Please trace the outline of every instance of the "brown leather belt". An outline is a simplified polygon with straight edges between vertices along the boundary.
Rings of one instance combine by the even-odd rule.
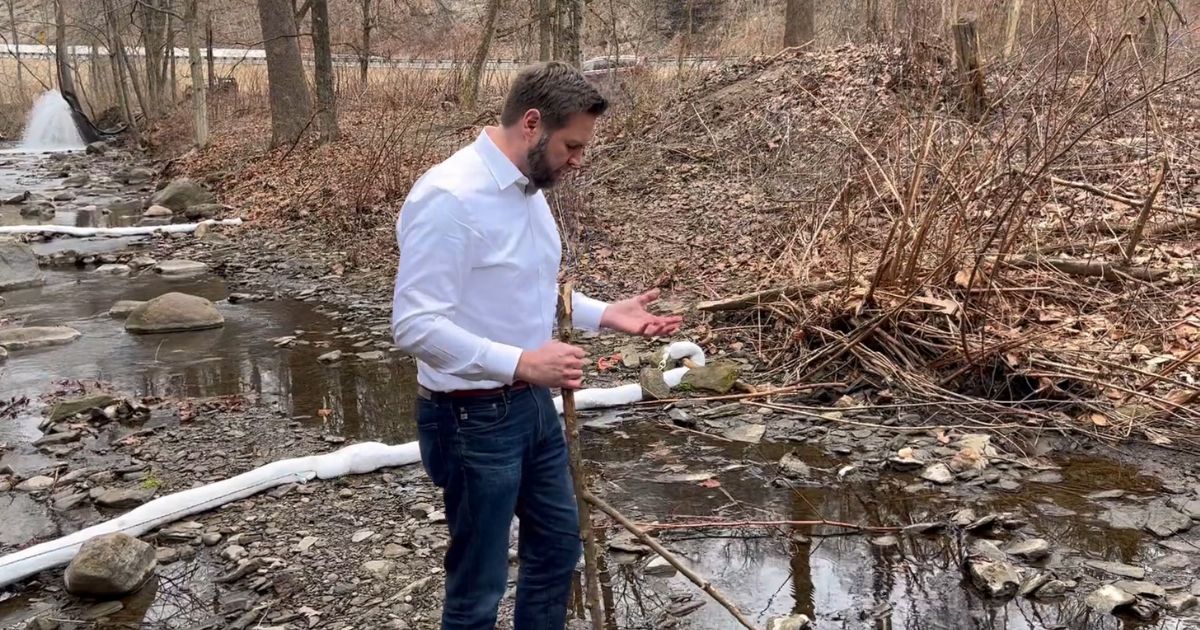
[[[502,395],[506,392],[519,391],[527,388],[531,385],[525,381],[517,380],[511,385],[498,388],[458,390],[447,392],[436,392],[428,389],[418,384],[418,395],[423,398],[430,400],[438,398],[470,398]]]

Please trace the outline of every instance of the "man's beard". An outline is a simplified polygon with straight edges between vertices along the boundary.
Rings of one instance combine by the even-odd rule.
[[[543,134],[539,139],[538,143],[527,152],[528,175],[531,185],[536,189],[549,189],[557,183],[558,175],[556,171],[552,170],[547,162],[546,150],[549,140],[548,134]]]

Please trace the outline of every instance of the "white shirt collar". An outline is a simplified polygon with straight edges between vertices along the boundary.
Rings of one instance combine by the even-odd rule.
[[[503,190],[515,184],[526,194],[530,194],[529,188],[529,180],[498,147],[491,138],[485,127],[480,133],[473,145],[496,182],[499,189]]]

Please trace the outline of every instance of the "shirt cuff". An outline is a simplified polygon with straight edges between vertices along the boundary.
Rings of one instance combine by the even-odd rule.
[[[572,293],[572,326],[583,330],[596,331],[600,330],[600,323],[604,312],[610,304],[590,297],[576,291]]]
[[[485,377],[489,380],[497,381],[506,384],[512,384],[515,379],[515,373],[522,352],[521,348],[501,343],[488,341],[488,345],[484,352],[482,359],[482,368]]]

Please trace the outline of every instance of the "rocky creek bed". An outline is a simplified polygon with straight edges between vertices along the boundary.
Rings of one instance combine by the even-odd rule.
[[[1200,537],[1200,471],[1194,458],[1163,449],[1117,448],[1020,424],[997,429],[992,418],[972,422],[922,409],[857,408],[850,399],[812,399],[806,411],[702,398],[585,414],[584,450],[597,472],[597,491],[639,522],[671,524],[658,537],[741,604],[755,622],[802,613],[818,628],[1198,628]],[[12,350],[0,367],[0,510],[0,554],[24,548],[122,513],[151,498],[225,478],[280,458],[324,452],[356,440],[411,441],[412,366],[389,347],[390,276],[345,271],[345,253],[314,248],[303,234],[277,234],[249,227],[203,233],[131,239],[25,238],[40,262],[41,283],[0,293],[0,329],[67,326],[79,334],[62,345]],[[417,465],[374,473],[280,487],[143,535],[156,551],[156,578],[115,604],[67,593],[62,569],[50,570],[0,593],[0,627],[436,628],[445,532],[439,498]],[[0,196],[23,203],[0,208],[0,222],[88,221],[126,225],[141,222],[155,185],[121,181],[138,166],[129,155],[5,156],[22,174],[0,177]],[[604,529],[612,578],[610,597],[622,628],[732,628],[727,614],[618,530]],[[159,335],[134,335],[109,311],[121,301],[143,302],[173,291],[209,300],[224,321],[221,327]],[[585,338],[593,359],[588,385],[635,381],[650,343],[631,347],[618,335]],[[53,198],[64,173],[87,174],[52,216],[20,215],[29,194]],[[744,381],[757,382],[753,358],[732,349],[719,358],[742,368]],[[163,261],[201,262],[185,274]],[[81,212],[96,200],[118,210]],[[128,272],[106,273],[103,265],[127,265]],[[858,532],[841,524],[880,528]]]

